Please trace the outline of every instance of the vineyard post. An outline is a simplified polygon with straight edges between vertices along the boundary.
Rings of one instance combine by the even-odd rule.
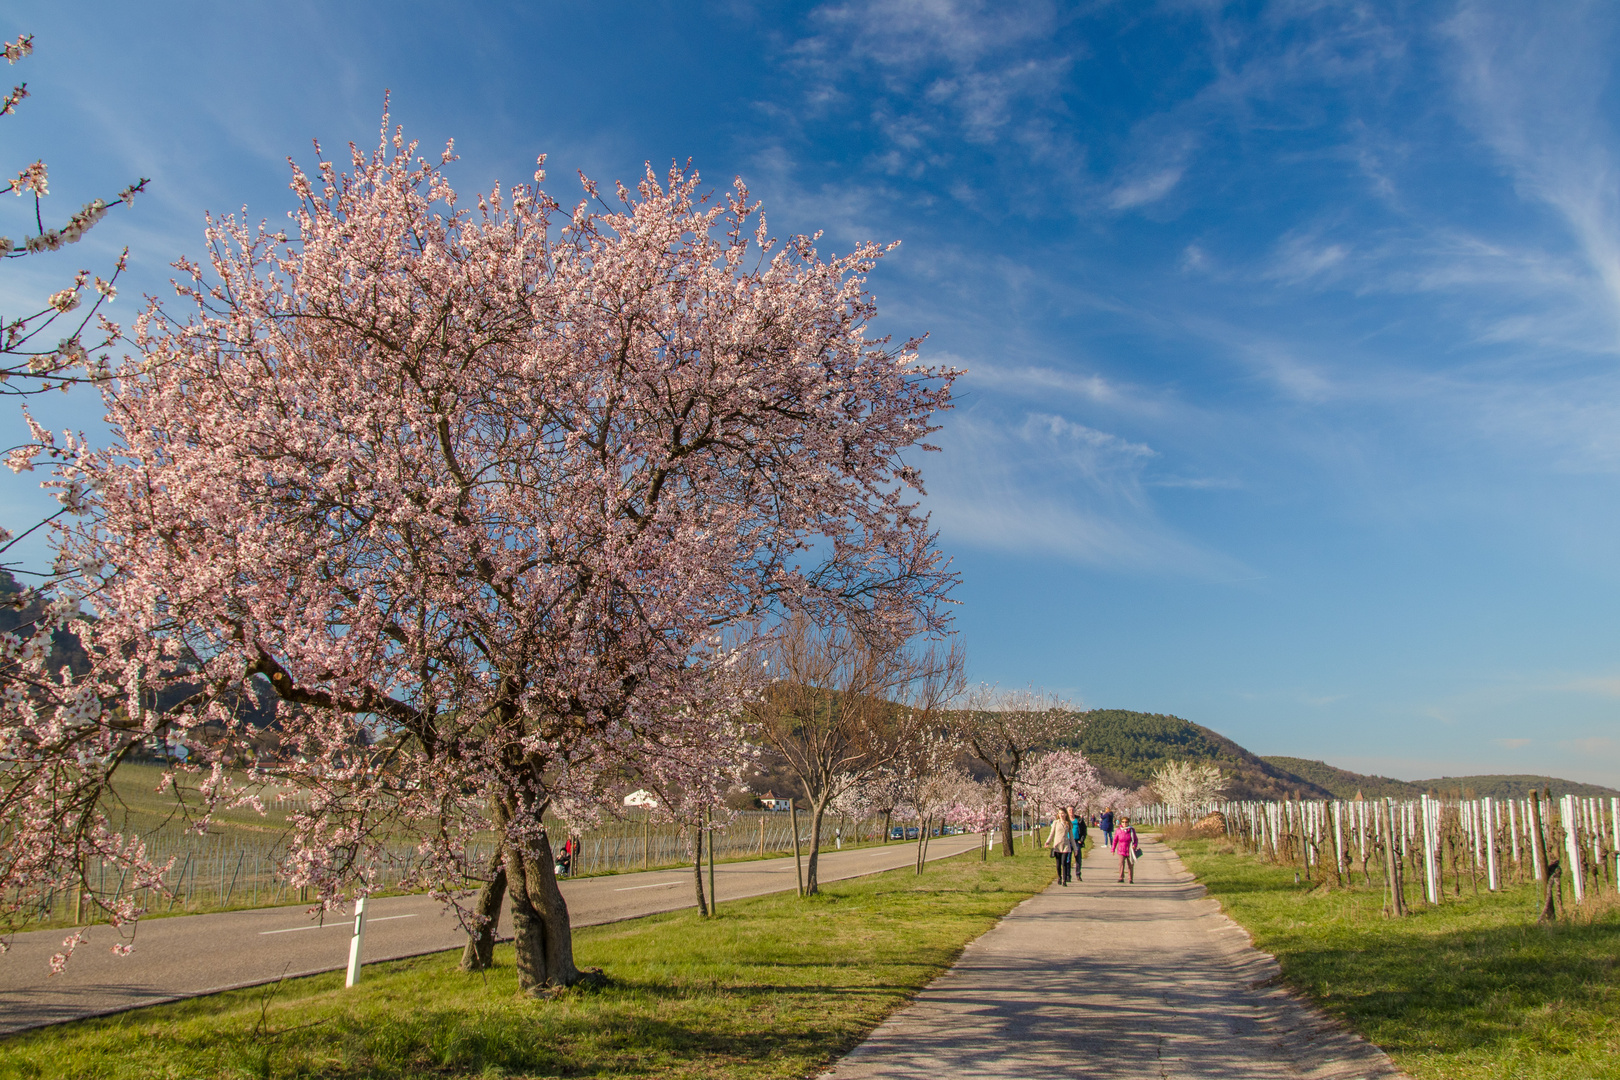
[[[1599,889],[1599,876],[1607,873],[1606,862],[1603,855],[1603,818],[1601,801],[1596,798],[1586,798],[1586,805],[1590,844],[1592,883],[1595,892]]]
[[[1612,851],[1614,867],[1614,883],[1616,892],[1620,894],[1620,797],[1613,797],[1611,801],[1611,821]]]
[[[1343,831],[1343,804],[1336,799],[1333,803],[1333,819],[1335,879],[1340,886],[1344,885],[1343,870],[1345,862],[1345,849]]]
[[[1568,860],[1568,876],[1571,880],[1574,899],[1577,904],[1584,902],[1585,888],[1583,862],[1579,839],[1579,822],[1575,796],[1566,794],[1561,800],[1560,809],[1560,820],[1563,827],[1566,853]]]
[[[1499,825],[1495,799],[1488,796],[1483,799],[1485,849],[1488,887],[1491,892],[1499,891],[1497,847],[1497,833]]]
[[[1529,837],[1530,854],[1534,881],[1545,881],[1549,861],[1546,856],[1538,803],[1539,793],[1533,790],[1526,804],[1526,825]]]
[[[1510,840],[1511,858],[1515,868],[1516,879],[1522,882],[1522,862],[1520,852],[1517,813],[1517,800],[1511,800],[1507,801],[1508,811],[1508,832]]]
[[[1424,848],[1423,849],[1426,898],[1429,904],[1439,904],[1443,885],[1440,881],[1435,849],[1438,842],[1438,803],[1425,793],[1421,798],[1421,804]]]
[[[1532,790],[1528,808],[1531,822],[1531,848],[1536,880],[1542,883],[1540,908],[1537,921],[1543,923],[1554,920],[1556,916],[1554,885],[1552,881],[1540,808],[1539,792]]]
[[[1397,917],[1404,916],[1406,912],[1403,887],[1401,883],[1395,845],[1397,833],[1395,822],[1395,808],[1393,799],[1385,799],[1385,818],[1384,841],[1386,881],[1390,897],[1390,914]]]

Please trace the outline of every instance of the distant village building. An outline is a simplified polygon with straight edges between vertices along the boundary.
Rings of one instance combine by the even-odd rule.
[[[785,812],[790,810],[791,799],[776,797],[773,792],[767,791],[759,800],[763,808],[768,811]]]

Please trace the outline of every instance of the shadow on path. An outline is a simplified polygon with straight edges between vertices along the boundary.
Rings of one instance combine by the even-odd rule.
[[[825,1080],[926,1077],[930,1080],[1059,1077],[1243,1080],[1308,1077],[1317,1080],[1392,1080],[1401,1076],[1382,1051],[1338,1027],[1277,985],[1275,961],[1250,946],[1247,933],[1224,916],[1166,847],[1145,843],[1135,885],[1115,883],[1113,869],[1095,850],[1085,865],[1086,880],[1067,887],[1055,885],[1016,908],[995,928],[968,947],[958,963],[825,1075]]]

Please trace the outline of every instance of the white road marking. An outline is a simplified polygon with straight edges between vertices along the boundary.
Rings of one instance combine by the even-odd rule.
[[[617,888],[612,891],[634,891],[640,889],[645,889],[671,886],[681,884],[685,879],[647,885]]]
[[[337,927],[353,928],[352,918],[318,925],[288,928],[259,932],[260,936],[302,931],[326,929]],[[372,917],[367,919],[368,924],[377,922],[416,917],[416,913],[382,917]]]

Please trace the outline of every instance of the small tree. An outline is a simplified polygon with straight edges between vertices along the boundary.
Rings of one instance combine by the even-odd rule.
[[[734,747],[741,750],[747,745],[739,734],[732,741],[692,747],[667,747],[643,764],[634,782],[652,796],[651,804],[644,803],[652,820],[677,825],[693,863],[695,896],[700,915],[709,916],[714,898],[706,895],[702,870],[704,837],[725,826],[738,812],[727,803],[727,795],[740,784],[752,754],[732,751]],[[621,798],[620,804],[631,805]]]
[[[1068,704],[1055,696],[1032,688],[1005,692],[982,684],[952,716],[954,730],[964,748],[993,772],[1001,788],[1001,798],[1004,854],[1010,857],[1015,854],[1013,835],[1013,803],[1015,789],[1034,750],[1073,730],[1076,719]]]
[[[844,794],[833,801],[836,808],[865,817],[882,818],[881,841],[888,843],[892,816],[896,809],[905,801],[904,784],[894,765],[889,765],[851,783]]]
[[[778,753],[799,783],[811,811],[810,847],[806,869],[806,895],[818,892],[819,849],[823,817],[839,796],[891,766],[921,734],[937,723],[942,706],[957,691],[964,662],[956,646],[943,651],[933,645],[915,653],[901,639],[867,636],[846,628],[819,629],[802,615],[789,620],[774,637],[767,656],[774,681],[749,708],[760,738]]]
[[[1207,805],[1219,797],[1223,784],[1219,767],[1212,762],[1194,762],[1189,760],[1169,761],[1154,772],[1152,786],[1160,801],[1169,807],[1178,819],[1185,820],[1194,811]]]
[[[1088,810],[1104,789],[1096,770],[1080,751],[1056,749],[1031,758],[1025,767],[1017,788],[1037,810],[1073,806],[1083,811]]]

